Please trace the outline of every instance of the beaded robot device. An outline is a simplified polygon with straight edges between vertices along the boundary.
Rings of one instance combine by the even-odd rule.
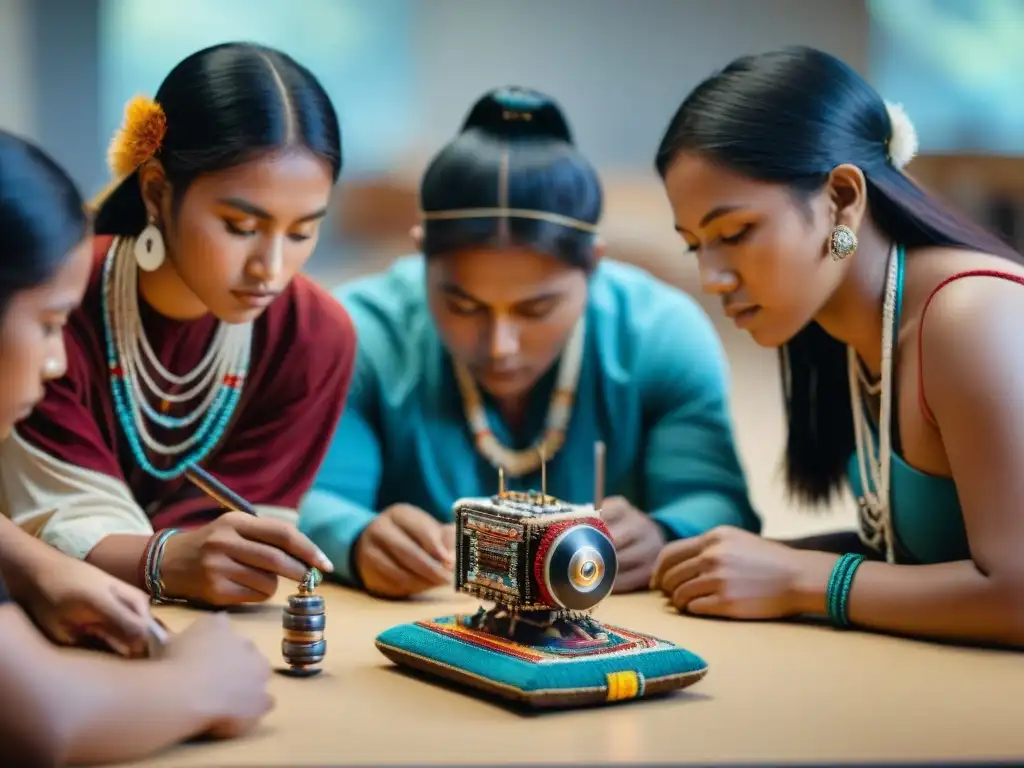
[[[455,503],[456,545],[455,590],[492,602],[493,608],[392,627],[376,639],[377,648],[393,662],[535,707],[571,707],[644,697],[684,688],[700,680],[708,672],[705,661],[692,653],[665,641],[597,621],[590,613],[610,594],[617,572],[617,552],[600,514],[604,445],[597,444],[597,498],[594,504],[571,504],[547,494],[544,482],[540,493],[505,491],[502,474],[498,493],[489,498],[461,499]]]

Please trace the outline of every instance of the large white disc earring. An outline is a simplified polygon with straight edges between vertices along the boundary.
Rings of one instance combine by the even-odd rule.
[[[150,217],[149,223],[136,240],[134,246],[134,256],[140,269],[151,272],[159,269],[165,259],[165,244],[161,232],[155,223],[155,219]]]

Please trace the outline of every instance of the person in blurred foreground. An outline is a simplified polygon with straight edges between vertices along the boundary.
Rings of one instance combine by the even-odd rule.
[[[158,659],[132,659],[60,646],[100,641],[125,656],[141,656],[152,621],[146,593],[29,535],[0,515],[0,751],[4,765],[50,765],[114,762],[136,759],[193,736],[233,737],[247,732],[272,706],[267,690],[270,666],[249,641],[232,632],[224,615],[201,618],[180,635],[171,638]],[[0,436],[8,440],[15,424],[27,418],[43,396],[45,384],[63,377],[68,369],[62,330],[81,300],[90,274],[92,246],[82,199],[67,175],[43,151],[8,133],[0,132],[0,391]]]

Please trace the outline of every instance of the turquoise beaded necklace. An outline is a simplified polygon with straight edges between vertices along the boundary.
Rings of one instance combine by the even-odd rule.
[[[188,392],[165,396],[163,401],[185,401],[200,393],[204,388],[209,390],[200,406],[189,415],[176,417],[160,413],[147,402],[143,384],[159,392],[151,372],[146,371],[143,360],[131,357],[136,347],[143,347],[166,378],[179,382],[195,379],[199,369],[186,377],[175,377],[161,367],[148,346],[137,309],[137,271],[130,239],[116,238],[106,256],[103,268],[102,305],[107,363],[112,397],[117,417],[136,462],[151,476],[166,481],[180,477],[188,467],[201,462],[223,438],[239,402],[248,368],[251,339],[251,324],[219,329],[213,343],[224,342],[219,349],[211,350],[200,364],[211,366]],[[199,420],[198,426],[189,438],[175,446],[162,446],[147,432],[146,419],[166,428],[181,428]],[[162,469],[155,467],[146,450],[147,445],[157,453],[176,457],[170,467]],[[128,307],[118,307],[117,302],[127,302]],[[135,323],[135,328],[124,327]]]

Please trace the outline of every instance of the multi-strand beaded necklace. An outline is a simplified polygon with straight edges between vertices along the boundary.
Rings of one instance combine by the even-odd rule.
[[[895,538],[890,497],[892,448],[891,425],[892,420],[894,351],[899,331],[900,306],[903,286],[904,252],[902,246],[894,245],[890,253],[884,292],[881,377],[877,385],[868,385],[866,395],[862,390],[863,375],[857,354],[852,346],[848,346],[848,377],[855,436],[856,452],[862,492],[859,501],[860,538],[868,546],[884,551],[888,562],[895,562]],[[878,423],[879,440],[877,447],[872,436],[872,427],[868,411],[867,396],[878,390],[881,396]]]
[[[585,315],[580,318],[563,351],[543,433],[531,448],[519,451],[507,448],[498,441],[490,427],[480,392],[470,372],[460,364],[455,364],[455,371],[463,403],[465,417],[473,433],[474,442],[478,452],[496,468],[501,468],[509,476],[520,477],[538,469],[544,461],[551,459],[564,444],[566,431],[571,417],[582,363],[586,327]]]
[[[147,339],[139,308],[138,267],[133,255],[133,241],[129,238],[116,238],[108,251],[103,268],[102,303],[108,370],[115,411],[136,461],[148,474],[165,481],[179,477],[189,466],[201,462],[223,437],[239,401],[250,361],[252,333],[252,323],[234,324],[220,323],[202,360],[188,374],[176,375],[162,365]],[[180,429],[198,423],[189,437],[176,444],[166,445],[152,436],[148,421],[166,429]],[[175,457],[170,467],[162,469],[154,466],[147,454],[147,449],[162,457]],[[168,415],[173,406],[197,401],[186,413],[175,416]],[[151,404],[151,400],[160,403],[159,410]],[[156,379],[168,382],[163,387]],[[180,388],[177,393],[167,389]]]

